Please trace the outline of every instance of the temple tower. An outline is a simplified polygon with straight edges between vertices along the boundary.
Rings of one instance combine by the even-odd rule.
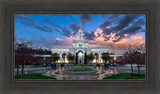
[[[83,35],[81,27],[81,21],[80,19],[80,23],[79,36],[79,40],[83,40]]]

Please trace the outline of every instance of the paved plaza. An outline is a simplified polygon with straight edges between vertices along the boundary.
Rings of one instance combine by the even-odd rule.
[[[24,69],[24,74],[40,74],[42,75],[56,78],[58,80],[101,80],[105,77],[110,76],[114,74],[125,73],[131,73],[131,71],[130,66],[120,66],[116,67],[114,66],[110,66],[107,68],[100,66],[102,67],[97,67],[96,65],[96,69],[98,71],[94,74],[81,75],[73,74],[64,74],[63,71],[65,68],[63,67],[51,68],[51,66],[46,67],[40,66],[36,67],[26,66]],[[141,67],[140,69],[140,73],[143,74],[145,74],[146,70],[145,71],[145,67]],[[138,72],[137,66],[134,66],[133,69],[134,69],[134,73],[137,74]],[[19,68],[19,74],[21,74],[21,68]],[[15,74],[16,72],[16,67],[15,69]],[[55,73],[58,72],[60,73]]]

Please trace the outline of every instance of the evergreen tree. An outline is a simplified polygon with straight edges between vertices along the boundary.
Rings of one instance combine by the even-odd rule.
[[[87,55],[85,51],[85,62],[84,60],[85,64],[87,64]]]
[[[51,54],[53,64],[54,63],[61,58],[59,56],[57,53],[53,53],[54,54]]]
[[[69,61],[69,62],[74,60],[74,55],[70,53],[67,55],[67,57]]]
[[[89,53],[91,54],[87,55],[87,60],[92,61],[93,61],[94,57],[95,58],[93,54],[94,53]]]
[[[102,58],[105,62],[106,64],[107,62],[107,60],[108,62],[111,58],[109,54],[110,53],[102,53]]]
[[[78,53],[76,53],[76,65],[78,62]]]

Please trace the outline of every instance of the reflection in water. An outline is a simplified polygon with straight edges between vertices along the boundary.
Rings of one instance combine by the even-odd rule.
[[[27,71],[28,71],[26,67],[26,71],[25,74],[29,74],[28,73]]]
[[[45,66],[43,71],[45,72]]]
[[[47,75],[50,75],[50,71],[49,72],[48,70]]]
[[[65,69],[64,65],[63,67],[58,67],[55,69],[54,69],[47,71],[45,75],[50,76],[57,78],[57,80],[101,80],[105,77],[110,76],[114,74],[117,74],[118,73],[116,69],[117,68],[111,68],[113,69],[102,67],[104,66],[97,66],[94,68],[98,71],[94,74],[88,74],[90,75],[86,74],[88,75],[83,74],[85,75],[71,74],[64,74],[63,72]]]

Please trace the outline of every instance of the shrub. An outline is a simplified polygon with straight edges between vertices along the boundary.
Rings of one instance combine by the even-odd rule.
[[[90,71],[94,70],[94,68],[84,67],[72,67],[74,68],[69,68],[66,70],[71,71]]]

